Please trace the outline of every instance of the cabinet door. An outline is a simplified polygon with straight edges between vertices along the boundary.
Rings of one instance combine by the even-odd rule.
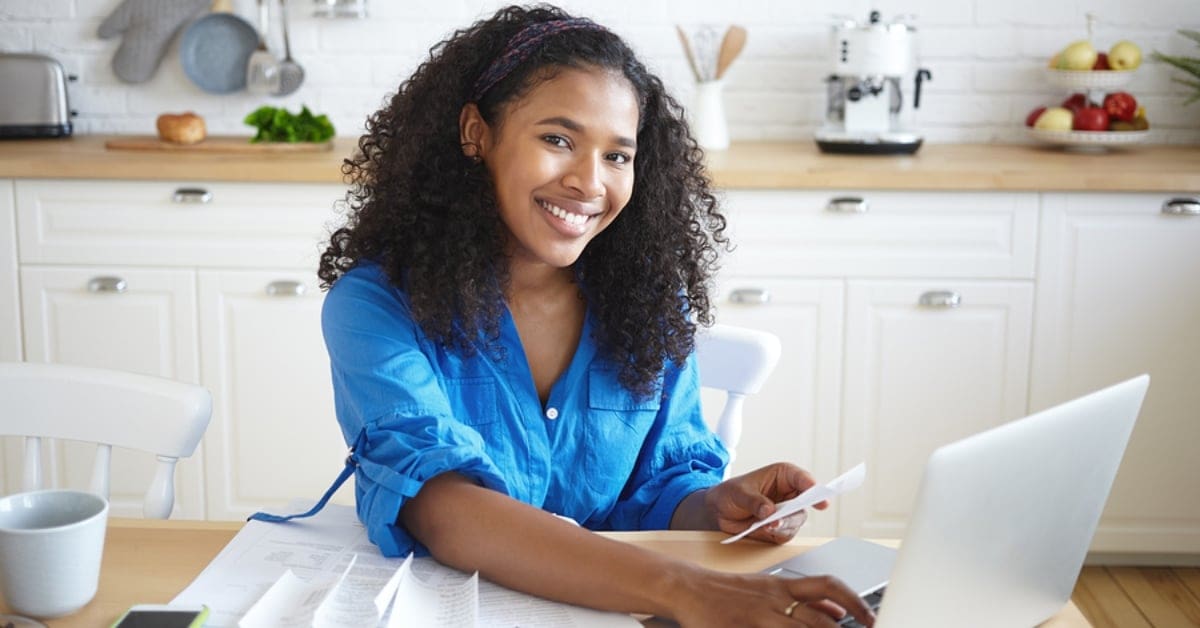
[[[22,346],[19,303],[15,215],[13,200],[13,183],[8,180],[0,180],[0,361],[20,361],[22,357]],[[11,437],[0,437],[0,495],[20,490],[20,439]]]
[[[118,268],[76,268],[23,267],[21,273],[26,356],[29,361],[61,363],[117,369],[171,378],[186,382],[198,382],[195,282],[192,271]],[[154,455],[114,448],[111,465],[111,506],[113,515],[141,517],[144,494],[154,473]],[[51,466],[45,475],[62,486],[86,487],[90,476],[94,447],[76,443],[61,443],[46,454]],[[201,449],[190,457],[179,462],[176,469],[176,505],[173,518],[204,518]]]
[[[1141,373],[1149,373],[1152,381],[1092,547],[1096,551],[1200,553],[1200,459],[1195,452],[1200,439],[1200,390],[1195,377],[1200,365],[1200,216],[1162,213],[1161,207],[1171,197],[1147,194],[1047,194],[1044,201],[1043,238],[1039,267],[1036,349],[1033,358],[1032,408],[1039,410]]]
[[[0,180],[0,361],[20,361],[22,357],[22,348],[19,304],[15,212],[12,181]]]
[[[319,498],[342,468],[347,450],[334,415],[329,365],[321,334],[320,313],[323,297],[311,272],[200,271],[202,381],[214,392],[214,417],[206,436],[209,517],[213,519],[240,519],[260,509],[282,510],[291,498]],[[338,495],[337,502],[353,503],[352,481]]]
[[[717,318],[719,322],[772,332],[781,338],[781,359],[761,391],[747,398],[744,408],[744,429],[732,473],[740,474],[774,462],[793,462],[810,471],[820,480],[829,480],[837,474],[837,426],[841,364],[843,282],[834,280],[794,280],[746,277],[731,277],[717,291]],[[811,514],[804,533],[817,536],[832,536],[836,517],[831,509],[823,513]],[[723,404],[723,394],[701,391],[705,414],[713,426]]]
[[[838,533],[885,538],[902,538],[926,459],[935,448],[1025,414],[1032,315],[1032,282],[888,281],[851,281],[848,288],[842,455],[842,466],[848,467],[865,460],[868,480],[857,490],[842,497]]]

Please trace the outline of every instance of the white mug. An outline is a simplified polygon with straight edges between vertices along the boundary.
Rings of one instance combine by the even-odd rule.
[[[42,490],[0,497],[0,592],[13,612],[34,617],[47,618],[59,617],[77,611],[91,601],[97,591],[109,504],[104,498],[88,492],[69,490]]]

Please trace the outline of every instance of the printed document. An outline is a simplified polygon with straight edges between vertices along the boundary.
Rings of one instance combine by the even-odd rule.
[[[641,624],[628,615],[595,611],[519,593],[439,564],[431,558],[384,558],[371,542],[351,507],[329,504],[315,517],[282,523],[249,521],[208,566],[172,603],[208,605],[212,611],[205,626],[254,628],[273,627],[322,628],[372,626],[380,627],[497,628],[631,628]],[[288,511],[306,510],[309,504],[299,501],[289,504]]]

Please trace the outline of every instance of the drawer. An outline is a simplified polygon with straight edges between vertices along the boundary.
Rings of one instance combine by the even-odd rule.
[[[859,277],[928,277],[1033,278],[1037,235],[1038,196],[1034,193],[1000,193],[801,191],[729,190],[725,195],[724,210],[730,221],[729,234],[736,248],[722,259],[722,274],[810,277],[850,276]]]
[[[17,180],[16,194],[19,252],[21,263],[62,264],[134,264],[141,265],[235,267],[258,266],[315,269],[327,235],[327,225],[335,219],[334,205],[345,196],[345,186],[333,184],[293,184],[189,183],[72,180]]]

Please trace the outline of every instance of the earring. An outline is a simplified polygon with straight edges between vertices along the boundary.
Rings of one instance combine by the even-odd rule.
[[[465,142],[460,145],[463,150],[463,154],[470,161],[473,166],[476,166],[483,162],[479,152],[480,149],[477,143],[471,142]]]

